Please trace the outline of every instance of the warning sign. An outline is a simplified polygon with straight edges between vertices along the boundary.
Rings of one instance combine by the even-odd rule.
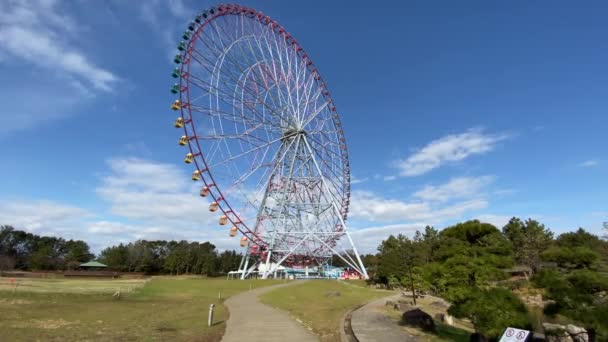
[[[499,342],[525,342],[530,334],[530,331],[524,330],[508,327],[503,334]]]

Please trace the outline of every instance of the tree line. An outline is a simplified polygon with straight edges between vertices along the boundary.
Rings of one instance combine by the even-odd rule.
[[[99,256],[99,261],[107,265],[114,270],[125,272],[143,272],[147,274],[169,274],[173,275],[188,274],[206,275],[211,276],[228,273],[237,269],[242,257],[241,253],[237,254],[234,250],[218,252],[215,246],[209,242],[168,241],[160,240],[153,241],[139,240],[128,244],[121,244],[104,249]]]
[[[175,275],[186,274],[212,275],[223,274],[238,268],[242,256],[234,251],[224,251],[220,253],[213,244],[207,242],[169,241],[159,240],[153,241],[139,240],[134,242],[109,247],[102,250],[96,260],[105,264],[112,270],[124,272],[142,272],[148,274],[171,274]],[[89,245],[81,240],[66,240],[62,238],[41,236],[16,229],[10,225],[0,226],[0,270],[47,271],[76,269],[80,264],[94,259],[95,255],[91,253]]]
[[[439,231],[430,225],[410,238],[403,235],[390,236],[379,245],[377,254],[364,256],[373,281],[385,284],[390,287],[404,287],[412,290],[428,292],[446,299],[452,303],[448,312],[456,317],[470,319],[478,332],[491,339],[498,338],[506,326],[530,329],[533,321],[528,309],[517,294],[538,290],[549,303],[543,310],[546,317],[564,317],[596,333],[599,340],[608,340],[608,280],[608,242],[582,229],[555,236],[553,232],[537,221],[512,218],[501,230],[490,224],[474,220],[456,224]],[[510,277],[517,272],[523,277],[518,278]]]
[[[76,268],[81,263],[91,260],[94,256],[90,251],[88,244],[81,240],[66,240],[62,238],[42,236],[15,229],[10,226],[0,226],[0,270],[10,270],[14,269],[23,270],[63,270]]]

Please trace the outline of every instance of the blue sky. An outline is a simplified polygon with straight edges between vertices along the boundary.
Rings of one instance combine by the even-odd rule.
[[[255,7],[279,21],[304,46],[326,80],[342,117],[354,178],[349,225],[356,243],[365,252],[371,252],[388,233],[410,233],[429,223],[441,228],[461,220],[477,218],[502,226],[511,216],[536,218],[558,233],[582,226],[598,235],[608,216],[608,151],[605,132],[608,125],[608,50],[606,46],[608,3],[597,1],[574,4],[566,1],[510,2],[396,1],[392,2],[322,1],[245,1],[245,5]],[[181,32],[196,13],[216,2],[202,1],[89,1],[11,0],[0,3],[0,104],[0,153],[4,161],[0,174],[0,222],[38,233],[85,239],[97,250],[109,244],[141,238],[210,240],[223,249],[238,247],[216,224],[189,178],[189,169],[181,162],[184,151],[175,143],[180,134],[171,127],[174,113],[169,110],[172,60]]]

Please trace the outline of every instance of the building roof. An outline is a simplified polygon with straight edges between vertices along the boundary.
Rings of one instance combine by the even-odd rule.
[[[81,264],[80,267],[92,267],[107,268],[108,266],[104,264],[94,261],[89,261],[89,262]]]

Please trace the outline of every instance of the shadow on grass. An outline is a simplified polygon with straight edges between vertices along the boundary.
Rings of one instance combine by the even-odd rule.
[[[465,330],[450,326],[445,324],[438,323],[436,324],[437,334],[439,337],[449,341],[460,342],[469,342],[470,332]]]

